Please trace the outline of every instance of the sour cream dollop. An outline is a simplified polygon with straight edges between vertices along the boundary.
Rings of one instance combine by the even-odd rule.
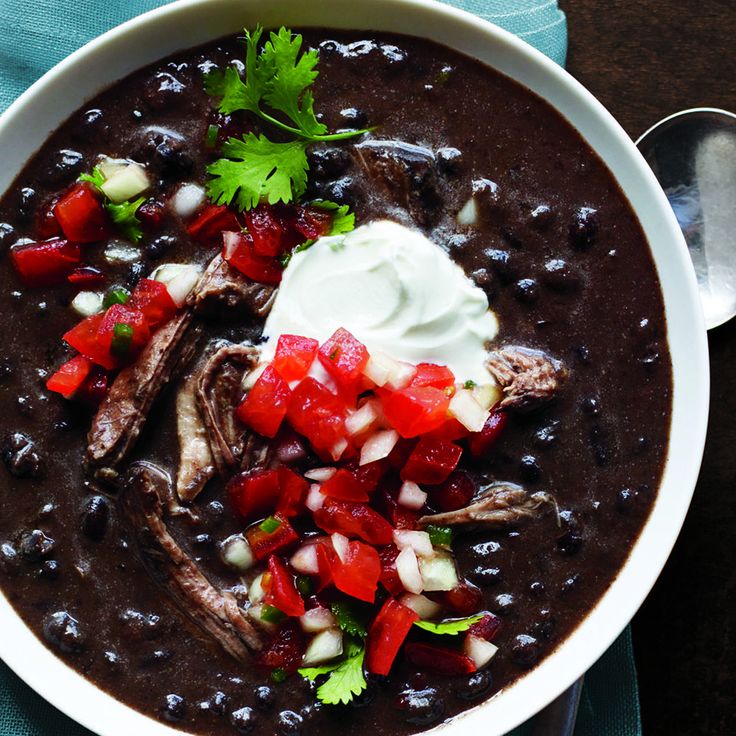
[[[319,238],[310,248],[294,255],[286,269],[274,303],[264,328],[266,356],[273,355],[279,334],[296,334],[312,337],[323,343],[339,326],[347,329],[371,351],[381,351],[396,359],[413,363],[428,362],[448,365],[458,380],[488,383],[490,379],[485,364],[488,344],[497,334],[498,323],[485,294],[441,248],[419,232],[393,222],[382,220],[366,224],[346,235]]]

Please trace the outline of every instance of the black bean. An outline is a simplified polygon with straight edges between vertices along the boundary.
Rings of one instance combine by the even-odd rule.
[[[573,555],[579,551],[583,544],[583,536],[577,529],[569,529],[556,539],[556,546],[559,551],[566,555]]]
[[[646,512],[648,508],[649,494],[642,491],[642,489],[623,488],[618,492],[616,503],[617,509],[620,513],[628,515],[638,515]]]
[[[356,184],[352,177],[345,176],[327,185],[325,191],[327,198],[339,204],[347,204],[352,205],[355,199],[356,193]]]
[[[278,713],[276,723],[279,736],[300,736],[302,731],[303,720],[301,716],[295,712],[290,710],[286,710]]]
[[[171,660],[174,655],[172,651],[166,648],[159,648],[144,654],[139,661],[139,666],[142,668],[147,668],[159,666]]]
[[[579,273],[563,259],[551,259],[545,263],[542,275],[542,279],[546,286],[556,291],[563,292],[577,290],[580,286],[581,281]]]
[[[129,291],[132,291],[138,283],[144,276],[147,269],[146,264],[140,261],[131,265],[125,278],[125,285]]]
[[[504,593],[496,596],[495,601],[494,610],[500,615],[506,615],[514,609],[516,605],[516,600],[512,593]]]
[[[589,435],[589,439],[595,462],[599,466],[604,466],[609,462],[611,451],[606,430],[600,425],[594,425],[590,430]]]
[[[346,172],[350,165],[351,161],[350,155],[346,148],[342,147],[323,146],[312,149],[309,154],[310,172],[310,176],[320,180],[326,180],[341,176]]]
[[[186,86],[177,78],[171,74],[166,72],[158,72],[145,82],[143,88],[143,97],[147,105],[154,110],[161,110],[168,109],[176,104],[185,96]]]
[[[529,224],[535,229],[539,231],[546,231],[555,220],[556,214],[549,205],[541,204],[532,209],[528,218]]]
[[[0,382],[8,382],[13,376],[14,371],[13,366],[10,359],[5,359],[0,361]]]
[[[594,244],[597,238],[600,226],[598,213],[597,209],[590,207],[584,206],[577,209],[574,214],[570,225],[569,234],[570,242],[573,247],[580,250],[586,250]]]
[[[534,442],[535,446],[542,450],[550,448],[557,443],[559,436],[559,421],[553,421],[547,425],[538,429],[535,433],[534,438]]]
[[[204,546],[202,547],[210,546],[213,542],[212,536],[206,533],[202,533],[195,536],[193,542],[196,546]]]
[[[470,549],[473,557],[481,561],[489,561],[492,555],[499,551],[501,547],[500,543],[496,541],[491,540],[489,541],[483,542],[473,545]]]
[[[174,236],[168,235],[163,235],[156,238],[145,245],[144,248],[145,255],[151,260],[159,260],[176,245],[177,240]]]
[[[385,69],[391,73],[395,73],[405,66],[408,60],[408,55],[406,51],[392,44],[382,44],[380,48],[385,61]]]
[[[97,495],[89,498],[85,504],[82,514],[81,525],[83,534],[90,539],[97,542],[101,541],[104,537],[107,530],[109,518],[109,503],[105,497]]]
[[[11,246],[17,238],[15,228],[8,223],[0,222],[0,251],[3,251]]]
[[[171,693],[165,696],[165,701],[161,711],[162,716],[166,721],[173,722],[179,722],[186,716],[186,700],[181,696],[175,693]]]
[[[536,597],[540,597],[545,594],[546,589],[544,583],[540,581],[533,581],[529,586],[529,590],[532,595]]]
[[[59,579],[60,571],[59,563],[55,560],[51,559],[43,562],[38,572],[38,576],[44,579],[51,580]]]
[[[582,579],[581,575],[576,573],[569,577],[564,581],[560,587],[560,591],[563,595],[569,593],[578,587]]]
[[[358,108],[352,107],[341,109],[340,113],[341,127],[357,129],[364,128],[368,122],[368,118],[366,113]]]
[[[539,297],[539,287],[536,280],[528,278],[518,280],[514,287],[514,294],[517,300],[523,303],[533,303],[537,301]]]
[[[327,57],[334,54],[342,54],[343,50],[343,45],[337,41],[332,39],[328,39],[321,42],[318,47],[321,54]]]
[[[57,184],[62,182],[71,181],[83,170],[85,162],[83,154],[77,151],[70,149],[61,149],[52,156],[46,177],[49,182]]]
[[[253,731],[257,723],[257,718],[255,713],[251,707],[243,707],[232,712],[229,718],[231,724],[238,733],[247,734]]]
[[[496,567],[490,567],[479,566],[471,570],[470,577],[478,586],[486,587],[494,585],[500,582],[503,578],[500,568]]]
[[[255,707],[264,712],[272,709],[276,701],[276,694],[273,688],[266,685],[262,685],[255,688],[253,692],[254,696]]]
[[[121,658],[118,653],[112,650],[107,650],[103,652],[103,658],[110,669],[114,672],[119,672],[121,665]]]
[[[22,557],[29,562],[39,562],[49,556],[54,550],[56,545],[54,540],[39,529],[35,529],[21,536],[19,544],[19,550]]]
[[[30,396],[18,396],[16,402],[16,407],[18,411],[21,416],[30,417],[33,412],[33,405]]]
[[[163,633],[163,622],[160,616],[156,614],[145,614],[133,608],[128,608],[120,614],[119,619],[123,627],[122,631],[127,637],[133,641],[154,640]]]
[[[541,639],[548,641],[552,638],[556,624],[556,620],[552,615],[550,609],[540,609],[537,619],[532,626],[532,633],[537,639]]]
[[[488,670],[481,670],[470,674],[467,678],[455,683],[453,688],[456,695],[462,700],[469,702],[473,702],[481,699],[490,692],[493,684],[493,680],[491,674]]]
[[[424,727],[431,725],[441,718],[445,710],[444,702],[439,696],[436,688],[428,687],[420,690],[410,689],[401,692],[396,701],[396,707],[405,712],[404,719],[411,724]]]
[[[222,691],[216,691],[206,700],[200,703],[199,706],[200,710],[209,712],[218,716],[223,716],[226,714],[229,701],[229,697]]]
[[[591,365],[592,361],[590,350],[587,346],[582,345],[577,348],[576,352],[577,358],[582,365]]]
[[[442,147],[436,151],[436,158],[438,166],[441,172],[447,175],[457,175],[460,171],[462,167],[462,153],[459,149],[452,147]]]
[[[225,508],[223,504],[219,501],[211,501],[206,505],[205,509],[208,515],[216,519],[222,518],[225,512]]]
[[[483,254],[490,262],[492,268],[502,282],[507,284],[518,279],[518,269],[510,253],[506,250],[494,249],[486,249]]]
[[[103,111],[97,108],[92,108],[82,113],[78,118],[76,124],[73,128],[72,133],[75,139],[79,141],[88,141],[97,139],[106,133],[108,128],[105,122]]]
[[[43,634],[47,641],[63,653],[68,654],[78,653],[84,648],[85,638],[80,629],[79,622],[66,611],[57,611],[46,617],[43,626]]]
[[[541,468],[536,457],[532,455],[526,455],[521,458],[519,470],[523,479],[529,482],[537,481],[541,476]]]
[[[41,476],[43,471],[43,463],[32,439],[26,435],[16,431],[5,438],[1,451],[3,460],[9,472],[14,476],[24,478],[37,478]]]
[[[18,216],[21,221],[28,221],[34,213],[38,205],[38,197],[36,191],[30,187],[25,187],[20,190],[17,207],[17,212]]]
[[[534,637],[526,634],[522,634],[515,637],[511,652],[512,659],[519,667],[526,668],[530,668],[535,665],[539,658],[540,654],[540,646],[538,640]]]
[[[0,544],[0,572],[10,575],[16,574],[19,570],[19,565],[20,559],[17,551],[13,545],[9,542],[4,542]]]

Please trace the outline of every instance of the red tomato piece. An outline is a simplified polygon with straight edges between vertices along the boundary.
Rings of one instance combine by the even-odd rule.
[[[273,361],[274,367],[285,381],[300,380],[306,376],[315,357],[319,345],[317,340],[311,338],[295,335],[283,334],[279,336]]]
[[[360,600],[373,603],[381,571],[381,564],[378,553],[374,548],[359,541],[350,541],[348,545],[344,560],[340,560],[336,554],[333,570],[333,579],[336,588],[344,593]]]
[[[283,268],[275,258],[260,256],[255,252],[251,236],[248,232],[224,232],[223,237],[223,247],[222,256],[233,267],[251,279],[260,283],[277,284],[282,280]]]
[[[344,425],[346,411],[344,403],[324,386],[312,377],[307,377],[301,381],[292,393],[287,410],[287,417],[292,427],[309,440],[316,450],[329,452],[340,440],[344,440],[346,433]]]
[[[368,494],[363,483],[362,483],[348,470],[344,468],[339,468],[335,474],[322,484],[321,489],[322,494],[328,497],[356,502],[364,502],[368,501]]]
[[[104,370],[98,366],[94,366],[93,370],[81,387],[75,397],[92,407],[97,407],[104,399],[107,393],[109,380],[108,375]]]
[[[294,578],[282,561],[272,554],[268,560],[268,568],[271,573],[265,598],[266,603],[274,606],[288,616],[297,617],[305,614],[305,605],[295,585]]]
[[[78,245],[62,239],[53,239],[46,241],[27,244],[11,248],[9,252],[12,263],[24,284],[29,287],[52,286],[63,282],[81,261],[80,249]]]
[[[245,424],[261,435],[272,438],[276,435],[286,414],[292,392],[284,380],[270,364],[265,369],[236,410],[237,417]]]
[[[410,642],[405,649],[408,660],[421,669],[428,670],[449,676],[473,673],[477,669],[472,659],[463,653],[442,647],[414,642]]]
[[[83,386],[91,372],[94,364],[86,357],[82,355],[78,355],[61,365],[59,369],[50,377],[46,383],[47,389],[60,394],[65,398],[69,398],[75,395],[78,390]]]
[[[227,491],[230,499],[241,516],[247,521],[251,521],[269,514],[275,510],[279,497],[279,476],[277,470],[254,470],[240,473],[232,478],[227,485]]]
[[[163,221],[164,213],[164,206],[161,202],[150,200],[143,203],[136,211],[136,216],[140,221],[143,227],[148,233],[159,229]]]
[[[450,399],[443,390],[430,386],[408,387],[407,388],[392,392],[383,392],[382,403],[384,413],[389,423],[403,438],[410,438],[425,434],[441,426],[447,419]]]
[[[273,554],[290,546],[299,541],[299,536],[285,517],[277,513],[272,516],[280,525],[272,532],[262,529],[260,525],[254,525],[246,531],[246,537],[257,560],[261,560]]]
[[[289,468],[285,467],[279,467],[277,471],[278,475],[279,491],[279,496],[276,508],[279,513],[286,517],[296,516],[302,512],[304,501],[309,485],[307,481]]]
[[[357,537],[376,546],[382,546],[391,543],[393,538],[393,530],[390,524],[379,514],[365,504],[353,503],[332,498],[327,498],[323,506],[314,513],[314,520],[317,525],[330,534],[338,532],[352,538]]]
[[[197,241],[203,244],[212,244],[218,239],[224,231],[240,231],[240,225],[236,215],[225,206],[207,205],[187,227],[188,234]]]
[[[62,196],[53,208],[53,212],[66,238],[77,243],[89,243],[104,239],[109,234],[109,222],[106,212],[90,184],[84,182],[75,184],[68,192]]]
[[[477,622],[471,625],[467,631],[468,634],[484,639],[490,642],[493,641],[501,627],[501,619],[490,613],[486,613],[484,617]]]
[[[106,277],[103,272],[96,268],[88,266],[76,267],[68,276],[67,281],[79,289],[89,289],[101,285],[106,281]]]
[[[294,227],[306,240],[315,240],[320,237],[328,234],[331,229],[333,220],[333,215],[330,211],[314,207],[297,206],[294,221]]]
[[[109,348],[101,344],[98,334],[105,315],[101,313],[87,317],[63,335],[63,340],[72,347],[95,363],[107,369],[113,369],[119,365],[119,361],[109,353]]]
[[[468,429],[453,417],[449,417],[445,422],[436,429],[426,434],[427,437],[440,438],[448,441],[452,441],[464,438],[469,435]]]
[[[121,362],[130,362],[142,349],[148,343],[151,334],[147,320],[142,311],[127,304],[115,304],[108,308],[98,330],[98,342],[105,352]],[[124,325],[132,329],[132,335],[130,339],[121,340],[120,336],[115,334],[117,325]]]
[[[441,439],[428,438],[422,437],[410,456],[401,472],[401,480],[410,480],[420,484],[438,484],[444,482],[457,465],[462,454],[462,448],[455,444]]]
[[[329,539],[316,544],[317,562],[318,569],[317,580],[317,592],[320,592],[333,583],[333,575],[335,567],[338,561],[337,556]]]
[[[140,280],[134,289],[126,306],[140,310],[144,315],[149,326],[152,331],[167,322],[175,315],[178,309],[167,288],[163,283],[152,279],[145,278]]]
[[[455,386],[455,378],[453,373],[447,366],[428,363],[419,363],[416,367],[416,373],[409,384],[410,387],[429,386],[440,389],[444,389]]]
[[[379,580],[386,590],[393,596],[397,596],[405,593],[405,589],[398,575],[395,561],[400,551],[393,545],[389,545],[379,550],[379,556],[381,564],[381,572]]]
[[[262,204],[244,213],[247,228],[252,239],[254,252],[260,256],[276,257],[289,248],[284,228],[270,205]]]
[[[437,507],[441,512],[450,512],[468,506],[476,491],[475,484],[467,474],[461,471],[453,471],[443,483],[430,489],[429,493],[432,505]]]
[[[412,610],[401,604],[393,598],[389,598],[385,603],[369,628],[367,640],[366,659],[366,666],[369,672],[386,676],[389,672],[399,650],[414,623],[419,620],[419,616]]]
[[[368,361],[369,355],[365,346],[361,343],[348,331],[341,327],[319,348],[318,358],[327,371],[337,382],[342,387],[348,389],[355,387],[361,377],[363,369]]]
[[[476,433],[470,433],[468,441],[468,447],[473,457],[481,457],[487,454],[491,450],[498,440],[507,422],[508,416],[505,411],[494,410],[490,414],[482,430]]]
[[[420,515],[419,512],[411,510],[399,505],[397,499],[399,487],[390,490],[385,488],[381,489],[374,499],[375,505],[385,518],[389,520],[390,524],[397,529],[406,529],[413,530],[417,528],[417,522]]]
[[[38,239],[45,240],[59,236],[63,233],[60,226],[54,214],[53,209],[58,199],[55,199],[51,202],[46,204],[37,215],[36,220],[36,230]]]
[[[483,599],[482,594],[479,588],[466,580],[462,580],[455,589],[430,595],[439,602],[452,613],[462,616],[469,616],[477,613],[483,604]]]
[[[288,674],[293,674],[300,667],[306,647],[304,635],[296,621],[286,621],[268,644],[256,655],[258,663],[262,666],[271,669],[279,668]]]

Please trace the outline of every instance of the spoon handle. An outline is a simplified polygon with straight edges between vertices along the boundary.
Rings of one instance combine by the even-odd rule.
[[[532,722],[532,727],[528,736],[573,736],[583,682],[583,676],[559,696],[535,716]]]

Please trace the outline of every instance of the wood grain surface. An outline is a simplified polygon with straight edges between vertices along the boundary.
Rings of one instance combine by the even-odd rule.
[[[712,390],[708,439],[698,486],[685,526],[662,576],[634,621],[634,641],[639,672],[644,736],[730,736],[736,733],[736,320],[709,333]],[[736,113],[736,0],[561,0],[561,4],[568,15],[570,43],[568,69],[604,103],[634,139],[668,113],[696,106],[720,107]],[[736,236],[734,232],[734,256],[736,260]]]

